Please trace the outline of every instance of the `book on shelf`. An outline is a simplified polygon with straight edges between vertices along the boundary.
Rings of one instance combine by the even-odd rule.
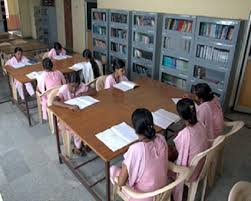
[[[108,129],[100,133],[96,134],[96,137],[107,146],[110,150],[114,152],[134,142],[138,140],[138,135],[136,134],[134,129],[124,122],[123,122]]]
[[[113,86],[113,87],[121,90],[125,92],[129,90],[133,89],[137,86],[139,86],[135,83],[130,81],[122,81],[114,85]]]
[[[99,102],[100,101],[96,99],[89,96],[82,96],[75,98],[65,101],[64,103],[70,105],[75,105],[79,107],[79,109],[83,109],[89,106]]]
[[[169,112],[163,109],[160,109],[154,112],[152,112],[154,123],[156,125],[163,129],[165,129],[169,127],[172,123],[175,123],[179,121],[180,119],[181,118],[177,115],[171,112]]]
[[[165,28],[167,29],[176,31],[181,32],[192,32],[192,21],[179,19],[167,19],[167,22]]]

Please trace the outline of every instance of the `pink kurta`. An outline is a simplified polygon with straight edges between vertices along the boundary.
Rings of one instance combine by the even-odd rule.
[[[54,59],[57,55],[56,50],[53,48],[49,51],[48,56],[50,59]],[[62,48],[60,53],[59,56],[65,56],[66,55],[66,51]]]
[[[105,81],[105,87],[103,88],[108,89],[112,87],[112,86],[116,84],[116,82],[114,78],[113,74],[109,74],[111,75],[108,75]],[[121,78],[120,76],[119,82],[124,81],[128,81],[127,77],[126,76],[122,76]]]
[[[156,138],[149,142],[138,142],[130,146],[128,150],[124,155],[124,159],[123,164],[126,165],[128,172],[128,185],[135,190],[139,192],[150,192],[161,188],[167,185],[168,158],[168,148],[165,140],[163,136],[157,134]],[[119,175],[121,169],[113,165],[110,170],[111,174],[111,180],[114,184],[114,177]],[[138,199],[132,199],[131,197],[130,201],[152,201],[154,198]]]
[[[88,86],[87,86],[84,84],[80,84],[75,94],[70,92],[68,84],[64,84],[59,90],[58,95],[60,98],[62,102],[69,100],[76,97],[77,96],[81,94],[79,93],[83,93],[88,91]],[[74,137],[74,142],[75,146],[79,149],[81,148],[81,139],[76,135],[74,133],[71,129],[66,126],[68,125],[63,125],[63,123],[59,123],[59,129],[62,130],[68,130]]]
[[[180,131],[177,136],[174,140],[175,145],[178,152],[178,157],[176,163],[181,166],[188,166],[189,164],[196,155],[204,151],[208,148],[208,143],[207,132],[206,128],[203,123],[199,122],[194,125],[195,126],[189,127],[187,127]],[[183,184],[180,184],[182,185],[177,186],[174,191],[174,200],[176,201],[180,201],[182,200],[183,190]],[[198,177],[200,172],[203,165],[203,160],[198,166],[195,171],[193,175],[191,176],[190,181],[194,181]]]
[[[16,65],[20,63],[21,63],[25,65],[27,64],[29,60],[24,56],[22,56],[21,61],[18,62],[15,56],[12,57],[12,58],[7,61],[5,65],[8,65],[14,67],[12,68],[16,68],[13,66]],[[22,100],[24,100],[24,94],[23,90],[22,85],[19,81],[15,80],[14,80],[16,88],[18,92],[18,93]],[[36,93],[35,92],[31,83],[26,83],[25,86],[27,91],[30,96],[32,96]]]
[[[220,102],[219,101],[218,97],[214,97],[210,102],[208,102],[213,114],[213,125],[214,139],[216,138],[223,133],[224,125],[224,118],[223,113]]]
[[[38,83],[38,90],[42,93],[46,92],[45,91],[57,86],[59,86],[66,83],[66,81],[63,74],[59,71],[55,70],[57,71],[52,71],[48,72],[44,71],[40,77]],[[47,120],[47,98],[46,96],[42,96],[41,102],[42,106],[43,115],[43,119]]]
[[[214,139],[215,137],[214,131],[213,116],[213,112],[210,106],[209,102],[205,102],[199,105],[198,104],[197,111],[197,117],[199,121],[200,121],[206,126],[208,139]]]

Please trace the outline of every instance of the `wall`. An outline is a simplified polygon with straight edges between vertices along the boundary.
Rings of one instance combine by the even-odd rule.
[[[19,12],[18,0],[9,0],[4,2],[8,3],[7,4],[8,8],[8,12],[9,16],[7,16],[7,20],[8,30],[16,30],[20,29],[20,25]]]
[[[29,0],[29,9],[31,21],[31,30],[32,38],[36,39],[37,38],[36,29],[35,23],[34,12],[34,6],[38,6],[40,5],[40,1],[36,0]]]
[[[98,0],[98,7],[101,8],[125,9],[130,10],[140,10],[157,12],[161,12],[179,14],[201,15],[206,16],[221,17],[228,18],[247,19],[251,8],[251,0],[192,0]]]
[[[64,12],[64,1],[62,0],[55,0],[56,11],[57,15],[57,26],[58,38],[58,42],[59,42],[63,45],[61,46],[65,46],[65,29]]]
[[[31,17],[30,9],[29,2],[30,4],[29,0],[18,0],[20,18],[21,28],[22,36],[25,37],[31,37],[32,35]]]

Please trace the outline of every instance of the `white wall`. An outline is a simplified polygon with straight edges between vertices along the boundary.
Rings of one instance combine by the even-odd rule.
[[[63,45],[61,46],[65,46],[66,42],[65,41],[65,29],[64,12],[64,1],[62,0],[55,0],[56,11],[57,17],[57,26],[58,38],[58,42],[59,42]]]

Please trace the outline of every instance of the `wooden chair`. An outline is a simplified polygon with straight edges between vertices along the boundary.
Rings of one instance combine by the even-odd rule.
[[[197,167],[200,162],[201,161],[205,160],[203,167],[197,179],[197,180],[190,182],[189,179],[185,181],[185,185],[189,188],[188,192],[188,196],[187,201],[194,201],[197,190],[198,185],[201,180],[203,180],[203,188],[202,192],[201,201],[204,201],[207,184],[208,174],[211,162],[215,156],[215,154],[223,145],[225,138],[225,136],[218,136],[214,141],[212,146],[208,149],[203,152],[200,153],[194,157],[188,167],[189,167],[190,171],[190,176],[193,174]]]
[[[99,91],[104,89],[105,85],[105,81],[107,77],[108,76],[105,75],[98,77],[96,83],[96,90]]]
[[[221,149],[219,149],[214,158],[212,161],[212,163],[210,169],[208,181],[209,182],[209,186],[212,187],[215,181],[216,172],[217,174],[218,172],[221,176],[223,173],[223,166],[224,160],[223,156],[224,152],[224,147],[223,145]],[[236,133],[244,126],[244,122],[242,121],[238,121],[226,122],[225,120],[224,124],[226,128],[231,128],[228,132],[223,135],[226,137],[226,140],[229,139],[229,137]],[[225,141],[225,142],[226,143],[228,141]]]
[[[228,201],[251,201],[251,183],[249,182],[241,181],[237,183],[232,187],[232,188],[230,192],[228,197]]]
[[[185,167],[178,166],[170,162],[168,164],[168,169],[175,173],[179,173],[175,181],[160,189],[156,190],[152,192],[144,193],[137,192],[129,187],[127,186],[123,186],[120,191],[120,189],[118,185],[118,177],[115,178],[115,182],[113,190],[113,201],[117,201],[116,200],[117,195],[125,201],[129,201],[129,200],[128,196],[135,199],[141,199],[153,197],[153,201],[170,201],[171,199],[171,193],[174,188],[181,183],[188,177],[189,173],[189,169]]]

